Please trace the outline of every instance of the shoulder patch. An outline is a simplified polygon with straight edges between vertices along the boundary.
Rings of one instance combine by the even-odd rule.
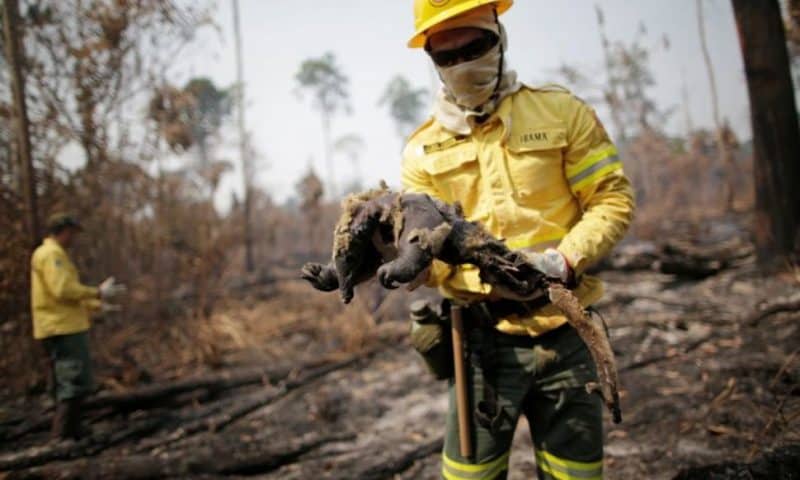
[[[423,150],[425,154],[429,154],[447,149],[467,141],[469,137],[465,135],[457,135],[455,136],[443,141],[424,145]]]

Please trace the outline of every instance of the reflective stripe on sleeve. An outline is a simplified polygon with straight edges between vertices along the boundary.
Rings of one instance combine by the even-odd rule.
[[[446,454],[442,453],[442,473],[445,479],[450,480],[492,480],[499,474],[508,468],[508,463],[510,452],[507,452],[491,462],[480,464],[467,464],[461,463],[449,458]]]
[[[602,480],[603,466],[602,461],[592,462],[580,462],[563,459],[545,451],[536,451],[536,458],[537,466],[546,476],[546,480]]]
[[[569,183],[572,190],[579,190],[611,172],[622,168],[622,164],[616,148],[612,146],[589,155],[573,167],[567,169],[567,174]]]

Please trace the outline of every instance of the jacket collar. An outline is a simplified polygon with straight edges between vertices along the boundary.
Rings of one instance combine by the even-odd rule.
[[[65,249],[63,247],[58,241],[51,237],[46,237],[43,242],[43,245],[50,246],[48,247],[54,248],[64,253],[66,253]]]
[[[504,139],[511,128],[513,105],[513,99],[516,92],[505,97],[496,109],[482,125],[487,125],[499,121],[504,128]],[[458,137],[464,135],[462,134],[451,130],[439,123],[440,128],[445,138]],[[476,128],[480,128],[480,125],[473,125],[473,132]]]

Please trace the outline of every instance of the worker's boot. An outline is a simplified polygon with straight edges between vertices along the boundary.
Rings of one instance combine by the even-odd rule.
[[[64,437],[76,440],[78,440],[90,434],[83,425],[82,420],[82,410],[83,398],[74,398],[65,402],[67,406],[66,413]]]
[[[51,435],[51,439],[57,441],[68,437],[66,435],[68,429],[67,425],[68,413],[68,403],[64,401],[61,401],[56,403],[54,416],[52,422]]]

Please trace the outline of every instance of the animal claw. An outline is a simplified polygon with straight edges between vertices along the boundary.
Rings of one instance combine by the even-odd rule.
[[[330,269],[325,265],[310,262],[305,264],[301,269],[301,278],[309,282],[315,289],[323,291],[330,291],[335,290],[338,286],[338,282]]]
[[[399,286],[385,269],[380,268],[377,273],[378,279],[380,283],[384,288],[393,290],[398,288]]]
[[[349,304],[352,300],[354,296],[354,293],[352,288],[348,288],[350,289],[345,289],[341,290],[341,299],[344,304]]]
[[[301,270],[301,275],[304,279],[310,276],[317,276],[324,266],[318,263],[306,263]]]

